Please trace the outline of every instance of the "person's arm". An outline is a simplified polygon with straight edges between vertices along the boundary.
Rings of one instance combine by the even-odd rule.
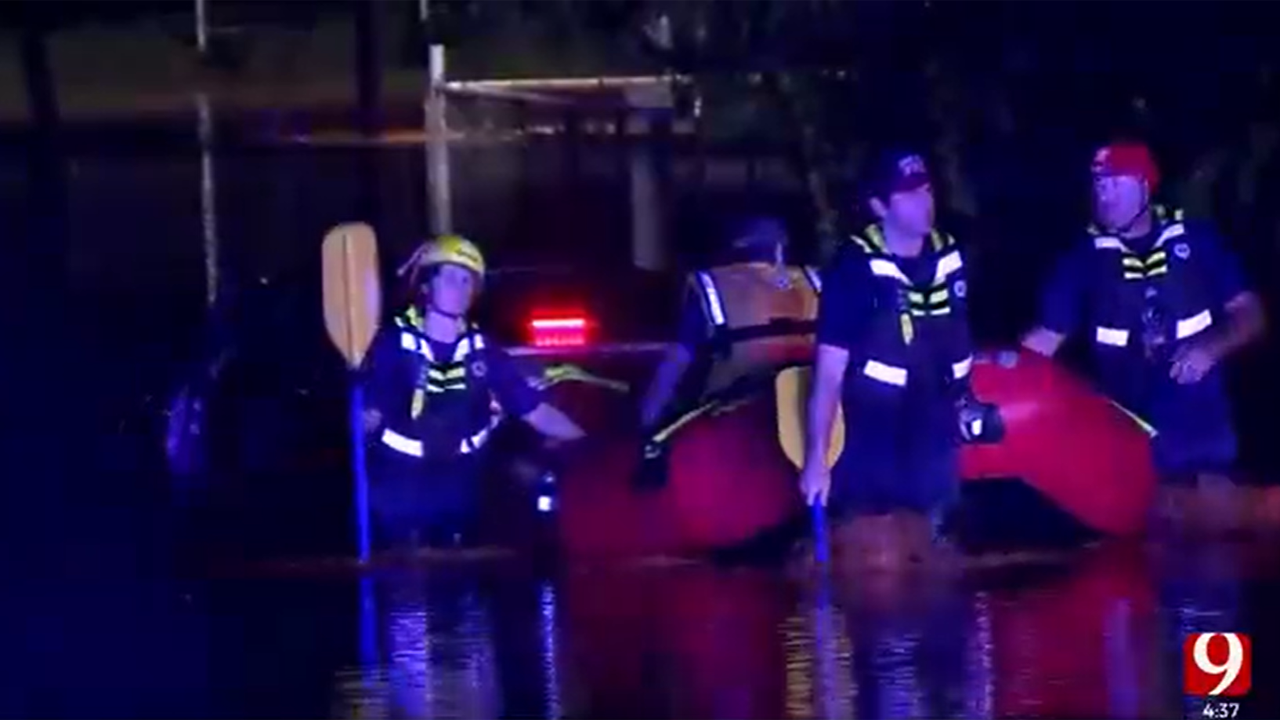
[[[1085,255],[1077,250],[1073,250],[1058,263],[1048,281],[1041,299],[1040,314],[1040,323],[1024,335],[1021,343],[1024,348],[1048,357],[1054,356],[1071,333],[1076,330],[1081,320],[1084,292]]]
[[[670,402],[694,358],[698,347],[707,339],[707,324],[699,299],[694,292],[688,291],[682,305],[677,340],[667,348],[642,399],[640,407],[640,426],[647,428],[656,423]]]
[[[533,386],[519,370],[512,358],[503,350],[491,347],[488,351],[488,368],[491,386],[498,402],[506,413],[520,418],[540,433],[551,438],[562,441],[577,440],[585,435],[584,431],[571,419],[560,410],[546,401],[544,393]]]
[[[1212,351],[1219,359],[1227,357],[1244,347],[1262,338],[1266,330],[1266,318],[1262,302],[1257,294],[1245,289],[1224,303],[1226,321],[1223,328],[1209,337]]]
[[[814,467],[825,465],[830,443],[830,438],[836,410],[842,396],[844,376],[849,360],[849,351],[845,348],[819,343],[814,373],[814,380],[807,412],[807,429],[805,465]]]
[[[1202,261],[1208,272],[1215,301],[1223,308],[1224,321],[1207,337],[1209,349],[1218,360],[1225,358],[1261,338],[1265,334],[1266,324],[1264,306],[1259,296],[1250,289],[1240,259],[1211,228],[1199,229],[1203,234],[1203,241],[1198,244],[1197,251],[1203,254]]]
[[[825,293],[820,297],[816,338],[817,347],[812,387],[807,411],[806,466],[825,467],[836,410],[841,400],[845,374],[849,362],[851,349],[860,342],[874,310],[874,299],[871,294],[870,275],[863,255],[850,252],[839,256],[823,274],[822,283]]]
[[[399,347],[399,331],[394,328],[383,328],[376,334],[362,365],[359,371],[359,376],[364,392],[365,405],[364,414],[365,430],[370,433],[377,431],[383,423],[384,413],[390,405],[396,392],[405,390],[394,387],[395,377],[395,354],[401,351]]]

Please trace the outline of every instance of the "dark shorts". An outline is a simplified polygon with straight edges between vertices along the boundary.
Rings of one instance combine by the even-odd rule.
[[[1177,484],[1191,482],[1200,473],[1229,473],[1234,469],[1238,455],[1238,442],[1234,427],[1229,400],[1218,373],[1190,386],[1163,382],[1144,415],[1158,432],[1152,443],[1153,461],[1158,475],[1164,483]]]
[[[911,511],[937,518],[953,507],[959,497],[959,444],[957,420],[950,405],[936,402],[922,408],[891,401],[878,401],[874,398],[861,398],[845,404],[846,436],[844,449],[833,470],[830,505],[837,516],[884,514],[897,511]]]
[[[369,454],[370,504],[375,545],[382,548],[408,543],[416,534],[419,542],[428,545],[450,545],[456,535],[470,540],[477,529],[480,511],[480,485],[481,475],[479,458],[472,456],[456,458],[437,462],[428,462],[376,446]]]

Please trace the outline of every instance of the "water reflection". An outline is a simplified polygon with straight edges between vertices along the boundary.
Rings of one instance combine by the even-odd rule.
[[[1214,554],[1193,562],[1190,554],[1175,550],[1179,562],[1163,563],[1139,546],[1094,550],[1060,566],[985,578],[833,578],[834,598],[771,571],[689,567],[570,572],[555,580],[494,583],[459,573],[421,572],[367,582],[372,620],[364,623],[365,657],[339,673],[340,715],[365,718],[436,717],[856,718],[1145,717],[1199,716],[1202,704],[1181,700],[1179,667],[1182,640],[1188,632],[1251,630],[1241,611],[1241,580],[1228,555]]]
[[[467,718],[498,717],[501,704],[489,603],[476,584],[455,578],[429,578],[423,573],[408,573],[362,583],[360,636],[361,666],[343,671],[343,691],[347,698],[347,716],[363,718]],[[377,621],[364,620],[370,607],[376,608]]]

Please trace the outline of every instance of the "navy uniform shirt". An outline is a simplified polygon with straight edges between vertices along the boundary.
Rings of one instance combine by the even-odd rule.
[[[1085,240],[1072,247],[1054,268],[1041,299],[1040,324],[1048,330],[1064,335],[1072,335],[1087,322],[1086,300],[1089,290],[1088,283],[1091,276],[1088,267],[1094,256],[1093,236],[1088,236]],[[1212,301],[1219,309],[1229,301],[1249,289],[1240,260],[1227,246],[1219,234],[1208,224],[1186,221],[1187,233],[1194,243],[1199,262],[1197,266],[1205,274],[1204,281],[1212,297]],[[1156,227],[1145,237],[1125,240],[1126,244],[1135,251],[1146,252],[1152,247],[1162,228]]]

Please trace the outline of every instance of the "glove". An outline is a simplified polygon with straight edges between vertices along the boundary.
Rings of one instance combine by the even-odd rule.
[[[998,442],[1004,436],[1004,427],[998,411],[995,405],[979,401],[969,394],[960,401],[957,414],[960,432],[962,440],[969,443],[982,442]]]

